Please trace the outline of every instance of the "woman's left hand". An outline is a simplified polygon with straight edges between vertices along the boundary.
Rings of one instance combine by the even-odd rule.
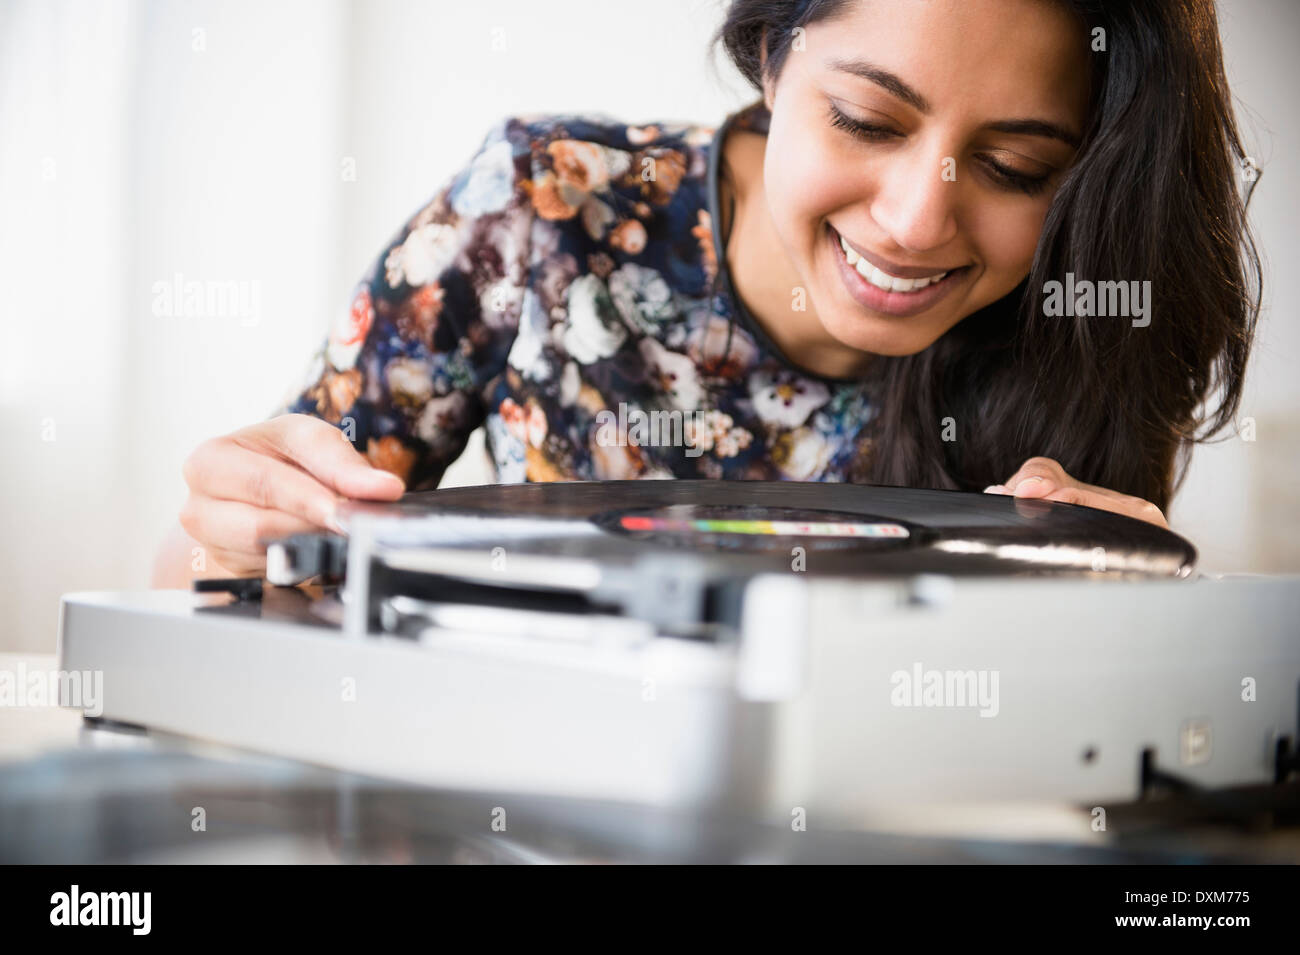
[[[1019,498],[1041,499],[1085,506],[1117,513],[1152,523],[1165,528],[1169,526],[1162,511],[1155,505],[1142,499],[1078,481],[1067,474],[1059,463],[1050,458],[1036,457],[1027,460],[1014,475],[1003,484],[987,487],[984,493],[1007,494]]]

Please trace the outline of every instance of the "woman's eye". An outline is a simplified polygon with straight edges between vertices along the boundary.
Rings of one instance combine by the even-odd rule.
[[[995,183],[1003,187],[1023,192],[1029,195],[1035,195],[1040,193],[1046,188],[1050,175],[1033,175],[1022,173],[986,158],[984,161],[991,177]]]
[[[1047,187],[1051,174],[1036,175],[1019,172],[986,156],[981,157],[989,176],[998,187],[1021,192],[1030,195],[1037,195]],[[879,142],[900,137],[902,134],[890,128],[856,120],[839,110],[834,103],[829,103],[831,125],[844,130],[859,139],[870,142]]]
[[[845,130],[861,140],[876,142],[896,137],[900,134],[889,128],[859,121],[852,118],[843,113],[832,103],[829,108],[831,125]]]

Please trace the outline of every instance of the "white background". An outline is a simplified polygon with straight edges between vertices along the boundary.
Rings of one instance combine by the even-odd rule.
[[[147,586],[150,558],[184,498],[180,462],[201,439],[264,418],[301,376],[310,354],[352,287],[395,230],[472,152],[495,119],[513,113],[598,111],[632,123],[682,119],[712,124],[755,95],[706,42],[721,18],[722,0],[663,0],[655,5],[546,0],[457,3],[375,2],[148,2],[0,0],[0,435],[5,453],[0,490],[0,650],[53,650],[61,592]],[[1242,416],[1255,418],[1256,442],[1234,439],[1197,451],[1190,480],[1170,513],[1174,526],[1201,546],[1203,570],[1300,570],[1294,467],[1300,459],[1300,350],[1297,228],[1300,137],[1296,108],[1300,6],[1293,0],[1229,0],[1220,5],[1229,74],[1251,150],[1265,170],[1252,213],[1267,264],[1266,307]],[[153,314],[153,285],[178,273],[187,280],[259,283],[260,319],[160,317]],[[477,483],[487,475],[476,442],[452,471],[448,483]],[[355,161],[355,182],[341,175],[347,158]]]

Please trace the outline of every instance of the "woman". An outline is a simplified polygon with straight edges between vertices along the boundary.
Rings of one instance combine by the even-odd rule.
[[[1245,225],[1238,142],[1211,0],[733,1],[717,38],[763,98],[712,129],[684,124],[623,124],[604,116],[511,117],[494,126],[469,164],[400,230],[364,279],[300,389],[272,419],[200,445],[184,466],[191,493],[157,579],[187,578],[194,544],[230,574],[261,573],[266,539],[334,525],[339,498],[389,499],[436,483],[482,423],[498,482],[673,477],[839,481],[991,491],[1102,508],[1161,524],[1193,444],[1225,428],[1237,410],[1258,307],[1259,265]]]

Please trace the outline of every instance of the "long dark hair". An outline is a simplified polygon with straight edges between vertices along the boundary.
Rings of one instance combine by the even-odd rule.
[[[1261,264],[1247,225],[1242,187],[1244,155],[1227,85],[1213,0],[1058,0],[1074,11],[1089,39],[1104,29],[1105,51],[1092,53],[1092,104],[1083,143],[1051,203],[1028,277],[1013,293],[962,320],[932,346],[913,356],[876,358],[871,373],[878,409],[863,438],[871,443],[865,472],[851,478],[862,483],[973,489],[1004,481],[1028,456],[1049,456],[1082,481],[1140,497],[1165,509],[1183,478],[1192,445],[1207,440],[1234,423],[1260,304]],[[749,83],[763,90],[760,44],[767,31],[766,75],[777,79],[797,28],[838,15],[849,0],[732,0],[715,38]],[[1065,280],[1066,272],[1096,281],[1151,280],[1150,324],[1138,328],[1125,318],[1051,317],[1043,312],[1045,282]],[[958,439],[944,441],[943,419],[952,417]]]

